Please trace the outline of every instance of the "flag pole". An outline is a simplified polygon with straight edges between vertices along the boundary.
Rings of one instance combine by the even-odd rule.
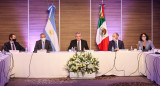
[[[102,6],[103,4],[103,0],[102,1]]]

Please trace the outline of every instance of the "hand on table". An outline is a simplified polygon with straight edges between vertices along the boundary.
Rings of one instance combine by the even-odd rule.
[[[119,48],[116,48],[115,51],[119,51]]]

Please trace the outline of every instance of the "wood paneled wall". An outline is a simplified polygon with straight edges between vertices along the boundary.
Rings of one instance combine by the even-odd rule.
[[[77,32],[81,32],[82,34],[82,38],[86,40],[87,40],[88,44],[89,47],[90,45],[90,7],[89,3],[90,5],[90,0],[61,0],[61,18],[60,22],[61,20],[60,42],[61,49],[62,51],[66,51],[68,48],[71,40],[75,39],[75,33]]]
[[[43,31],[47,22],[48,16],[48,12],[47,10],[52,1],[55,6],[56,6],[56,11],[55,15],[56,19],[56,25],[57,29],[58,37],[60,37],[60,45],[61,51],[65,51],[68,47],[71,40],[75,39],[74,34],[76,32],[81,32],[83,37],[83,39],[87,40],[89,47],[90,45],[92,50],[98,50],[96,43],[96,33],[98,22],[99,4],[101,4],[101,1],[97,0],[91,0],[91,27],[90,24],[90,0],[60,0],[60,8],[59,7],[59,0],[29,0],[29,34],[28,31],[28,0],[0,0],[0,47],[3,46],[4,42],[8,41],[8,35],[11,33],[15,33],[17,36],[18,41],[25,47],[27,47],[28,39],[28,35],[29,37],[29,45],[32,51],[33,49],[36,41],[39,40],[40,35]],[[117,31],[120,35],[119,39],[123,40],[125,44],[125,48],[131,49],[130,48],[131,45],[135,48],[137,43],[139,39],[139,35],[144,32],[148,34],[151,40],[151,36],[153,35],[153,41],[156,47],[160,49],[160,34],[159,36],[160,28],[160,1],[158,0],[153,0],[153,34],[152,31],[152,0],[104,0],[105,17],[106,19],[107,27],[110,38],[111,41],[112,37],[112,34]],[[59,22],[59,16],[60,18],[60,25]],[[90,26],[91,28],[91,35],[90,32]],[[121,9],[122,11],[122,16],[121,13]],[[122,10],[121,8],[122,5]]]
[[[160,0],[153,0],[153,38],[155,47],[160,48]]]
[[[17,37],[17,41],[21,43],[20,44],[24,46],[25,47],[27,47],[28,39],[28,25],[27,21],[28,17],[27,12],[28,12],[27,5],[27,0],[0,0],[0,46],[1,48],[4,44],[4,43],[9,41],[9,34],[13,33],[16,34]]]
[[[151,39],[151,0],[123,0],[122,11],[122,26],[123,40],[125,44],[125,47],[130,49],[131,45],[134,48],[136,48],[136,44],[138,44],[140,34],[142,33],[146,33],[148,34],[150,39]]]

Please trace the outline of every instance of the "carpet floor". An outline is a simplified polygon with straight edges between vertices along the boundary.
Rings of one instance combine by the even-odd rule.
[[[103,77],[97,77],[94,79],[78,80],[73,80],[69,78],[50,78],[52,79],[44,78],[40,79],[34,78],[11,78],[7,84],[4,86],[159,86],[156,83],[152,82],[145,77],[144,76],[134,77],[124,77],[110,76],[107,76]]]

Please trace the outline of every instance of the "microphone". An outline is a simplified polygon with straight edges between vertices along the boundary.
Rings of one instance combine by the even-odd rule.
[[[160,54],[160,52],[155,52],[155,54]]]

